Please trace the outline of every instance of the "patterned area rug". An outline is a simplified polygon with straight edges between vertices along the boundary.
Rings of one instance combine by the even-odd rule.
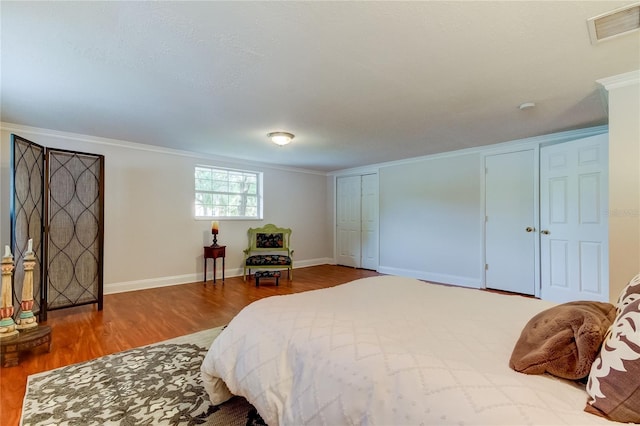
[[[213,406],[201,384],[200,366],[211,343],[224,327],[220,327],[158,343],[106,356],[93,360],[29,376],[23,406],[21,425],[210,425],[265,425],[255,408],[241,397],[235,397],[219,406]]]

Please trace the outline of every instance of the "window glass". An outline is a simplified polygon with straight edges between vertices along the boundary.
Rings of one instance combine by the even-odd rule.
[[[195,166],[195,218],[227,218],[250,219],[262,219],[262,173],[257,172],[215,168],[204,166]]]

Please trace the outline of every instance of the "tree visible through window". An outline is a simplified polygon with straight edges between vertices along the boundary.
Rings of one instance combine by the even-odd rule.
[[[262,174],[257,172],[222,169],[200,166],[195,166],[195,217],[200,218],[236,218],[261,219],[262,213],[262,195],[261,182]]]

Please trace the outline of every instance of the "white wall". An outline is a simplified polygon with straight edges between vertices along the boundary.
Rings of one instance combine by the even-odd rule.
[[[609,224],[610,299],[616,301],[620,292],[632,277],[640,272],[640,104],[640,71],[610,78],[600,81],[608,91],[609,117]]]
[[[481,157],[479,153],[425,159],[412,163],[379,168],[380,198],[380,272],[411,276],[432,281],[474,287],[482,286],[482,245],[483,217],[481,197]]]
[[[0,154],[1,245],[9,244],[9,203],[10,134],[14,133],[43,146],[101,154],[105,156],[105,237],[104,270],[105,293],[198,281],[203,279],[203,245],[211,244],[210,221],[195,220],[193,216],[194,165],[200,164],[260,171],[264,172],[264,221],[220,221],[219,243],[227,246],[226,255],[227,277],[241,274],[243,251],[247,244],[246,229],[272,223],[292,229],[291,246],[295,250],[294,267],[327,263],[331,257],[331,243],[327,233],[327,188],[325,174],[320,174],[210,157],[197,157],[191,154],[130,143],[29,128],[3,123]],[[209,279],[212,269],[211,260],[209,260]]]
[[[210,221],[194,221],[191,209],[193,201],[193,165],[206,164],[265,171],[265,221],[225,221],[220,224],[220,242],[227,245],[227,276],[241,274],[242,250],[246,244],[246,228],[272,223],[293,228],[292,245],[295,250],[294,262],[297,267],[333,262],[335,219],[335,181],[337,176],[354,174],[354,169],[325,175],[215,158],[199,158],[184,153],[139,145],[19,127],[2,125],[0,153],[0,247],[9,242],[9,136],[12,131],[41,145],[105,154],[105,290],[109,292],[202,280],[202,245],[211,244]],[[498,144],[482,148],[413,159],[402,162],[368,166],[366,172],[379,172],[380,187],[380,272],[412,276],[433,281],[476,287],[483,287],[483,249],[482,154],[493,150],[560,142],[601,132],[605,128],[594,128]],[[629,212],[622,215],[610,215],[611,279],[610,285],[612,298],[628,280],[632,271],[640,272],[640,200],[638,113],[638,86],[611,94],[610,168],[614,171],[609,188],[615,194],[611,200],[610,212]]]
[[[607,126],[595,127],[546,135],[446,153],[369,166],[366,171],[379,173],[380,243],[379,272],[413,277],[430,281],[476,288],[484,288],[484,178],[483,155],[526,149],[536,149],[545,144],[560,143],[606,132]],[[364,171],[364,168],[333,172],[333,179],[327,182],[334,186],[336,178]],[[334,204],[335,193],[330,200]]]

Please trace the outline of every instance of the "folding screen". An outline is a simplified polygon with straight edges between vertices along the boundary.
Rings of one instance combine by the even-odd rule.
[[[103,172],[104,156],[59,150],[48,148],[47,153],[48,196],[46,200],[46,208],[48,224],[46,228],[47,281],[46,300],[48,310],[93,303],[98,303],[101,310],[103,299],[102,271],[103,221]]]
[[[12,242],[16,264],[14,279],[14,302],[19,304],[22,286],[22,260],[29,239],[33,239],[33,249],[36,255],[36,267],[34,271],[34,312],[39,313],[41,321],[46,319],[46,311],[92,303],[98,303],[98,309],[102,309],[103,295],[104,156],[42,147],[13,134],[12,185],[13,191],[12,216]]]
[[[11,225],[11,243],[15,264],[13,289],[14,295],[14,312],[19,313],[24,275],[23,263],[29,238],[33,239],[33,250],[36,260],[33,275],[34,304],[32,311],[36,314],[40,313],[41,319],[46,319],[46,314],[43,315],[42,308],[44,295],[43,289],[43,271],[42,267],[43,251],[44,209],[44,180],[45,148],[13,134],[12,143],[11,168],[12,172]]]

